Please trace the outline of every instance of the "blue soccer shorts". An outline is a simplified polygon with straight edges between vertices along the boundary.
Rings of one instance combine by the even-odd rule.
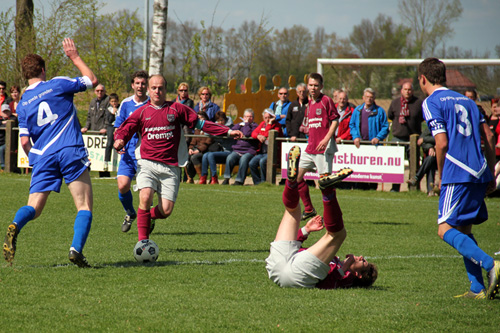
[[[59,193],[62,183],[62,178],[68,184],[78,179],[81,175],[90,165],[90,163],[86,147],[65,147],[55,153],[40,159],[33,167],[30,188],[30,194],[49,191],[53,191]]]
[[[118,167],[117,176],[126,176],[132,180],[136,174],[137,170],[137,160],[128,153],[127,152],[123,154],[122,153],[121,158]]]
[[[446,184],[441,186],[441,191],[439,199],[438,224],[445,222],[452,226],[464,226],[472,224],[480,224],[488,219],[487,209],[484,200],[488,183],[458,183],[456,184]]]

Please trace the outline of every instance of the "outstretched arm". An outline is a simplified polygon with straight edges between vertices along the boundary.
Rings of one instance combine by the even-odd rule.
[[[80,57],[76,47],[73,40],[69,38],[65,38],[62,43],[65,54],[69,57],[75,66],[76,66],[83,76],[87,76],[91,81],[94,87],[96,87],[98,83],[98,80],[91,69],[90,69]]]

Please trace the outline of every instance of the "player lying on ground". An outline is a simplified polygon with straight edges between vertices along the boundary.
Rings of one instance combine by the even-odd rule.
[[[325,235],[309,248],[301,251],[301,245],[305,235],[299,228],[301,217],[301,211],[299,203],[299,194],[297,182],[297,171],[300,158],[300,150],[299,146],[293,146],[288,155],[288,175],[283,194],[283,202],[286,209],[276,235],[275,241],[271,243],[270,254],[266,261],[266,267],[270,279],[282,287],[320,288],[324,289],[345,288],[359,286],[367,287],[372,285],[377,277],[377,269],[375,265],[367,262],[363,257],[348,255],[346,261],[340,261],[336,255],[346,237],[346,231],[343,224],[342,213],[337,200],[334,186],[349,175],[338,175],[337,182],[332,182],[329,187],[323,189],[324,221],[326,229]],[[316,216],[305,225],[304,232],[322,230],[321,216]]]
[[[90,164],[82,136],[73,100],[74,94],[96,86],[98,82],[96,76],[80,57],[72,39],[66,38],[63,42],[63,48],[65,53],[81,73],[82,77],[72,79],[59,77],[46,81],[45,61],[38,55],[29,54],[22,61],[23,76],[28,80],[29,86],[24,93],[18,106],[19,129],[22,148],[29,157],[30,166],[33,166],[28,203],[17,211],[13,221],[8,227],[3,247],[3,255],[8,262],[12,262],[15,256],[18,233],[30,221],[37,218],[42,212],[51,191],[59,192],[63,177],[67,184],[78,212],[74,222],[74,236],[68,259],[79,267],[90,267],[82,252],[91,227],[93,198],[91,182],[88,168]]]

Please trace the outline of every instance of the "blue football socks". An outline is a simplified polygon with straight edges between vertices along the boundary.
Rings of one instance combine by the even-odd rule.
[[[470,283],[471,283],[470,290],[475,293],[479,293],[481,290],[485,289],[484,284],[483,276],[481,267],[465,257],[463,257],[464,263]],[[472,234],[468,234],[467,236],[474,241],[477,246],[477,242]]]
[[[90,231],[92,219],[92,211],[82,210],[77,213],[74,224],[74,235],[71,247],[73,247],[77,252],[81,253],[86,242],[88,235]]]
[[[133,206],[133,196],[131,191],[129,190],[127,193],[123,194],[119,192],[118,195],[120,201],[127,214],[133,217],[137,216],[136,215],[136,212]]]
[[[491,270],[493,268],[494,262],[493,258],[487,254],[480,248],[478,246],[473,239],[457,230],[452,228],[445,233],[443,237],[444,241],[456,249],[460,254],[473,263],[480,266],[487,271]]]
[[[36,213],[35,209],[31,206],[24,206],[20,208],[19,208],[15,215],[14,220],[13,222],[17,224],[18,231],[20,231],[28,222],[34,218]]]

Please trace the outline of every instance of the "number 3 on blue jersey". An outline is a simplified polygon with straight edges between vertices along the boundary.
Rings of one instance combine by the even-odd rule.
[[[41,102],[38,109],[37,120],[37,124],[40,128],[41,127],[49,123],[53,124],[58,117],[58,115],[57,114],[53,114],[47,102],[43,101],[44,102]]]
[[[459,132],[460,133],[466,137],[471,135],[472,133],[472,126],[468,118],[468,112],[466,108],[462,105],[458,104],[455,104],[455,110],[458,115],[459,113],[459,119],[461,123],[457,124],[457,128]]]

